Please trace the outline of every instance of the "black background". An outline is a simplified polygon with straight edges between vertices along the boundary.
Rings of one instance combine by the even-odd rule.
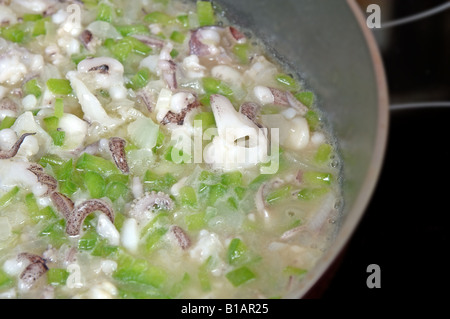
[[[364,216],[341,259],[329,273],[330,278],[319,284],[307,297],[311,298],[336,299],[361,298],[433,298],[445,296],[441,293],[449,288],[450,264],[447,260],[450,253],[450,107],[431,107],[432,103],[423,103],[428,107],[391,111],[389,135],[384,164],[376,190]],[[393,28],[374,30],[384,62],[390,97],[390,104],[445,101],[450,101],[450,9],[428,18]],[[393,0],[387,17],[383,13],[383,6],[387,1],[369,1],[381,5],[382,20],[402,18],[445,3],[440,1]],[[371,264],[378,264],[381,270],[381,288],[368,289],[366,282],[368,275],[367,267]]]

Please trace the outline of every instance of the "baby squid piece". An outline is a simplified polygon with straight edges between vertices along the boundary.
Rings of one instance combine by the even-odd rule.
[[[38,164],[34,163],[31,163],[28,168],[29,172],[30,171],[37,177],[38,183],[42,184],[46,186],[47,186],[47,192],[43,195],[49,195],[53,193],[56,189],[58,184],[57,180],[52,176],[44,172],[44,171],[43,167]]]
[[[123,173],[128,174],[129,172],[129,168],[126,157],[125,150],[126,141],[124,139],[117,137],[113,137],[109,139],[109,149],[111,153],[113,159],[116,165]]]
[[[17,256],[18,261],[28,261],[29,263],[20,275],[19,277],[22,285],[24,289],[29,289],[41,276],[47,272],[48,268],[44,259],[37,255],[29,253],[21,253]]]
[[[76,236],[80,234],[82,225],[86,217],[90,214],[96,211],[99,211],[103,213],[109,218],[112,223],[114,223],[114,214],[113,210],[109,204],[105,201],[100,199],[90,199],[92,200],[87,200],[77,206],[67,219],[66,232],[69,236]]]
[[[72,200],[70,198],[63,194],[59,192],[53,192],[50,196],[51,199],[53,203],[61,214],[62,214],[65,219],[68,219],[74,208],[74,204]]]
[[[11,148],[9,151],[0,150],[0,159],[7,159],[11,158],[15,156],[19,150],[21,145],[26,137],[30,135],[34,135],[37,133],[24,133],[24,134],[20,136],[20,137],[16,142]]]
[[[176,239],[179,246],[184,250],[188,249],[191,245],[191,241],[187,234],[186,233],[181,227],[175,225],[171,227],[170,230]]]

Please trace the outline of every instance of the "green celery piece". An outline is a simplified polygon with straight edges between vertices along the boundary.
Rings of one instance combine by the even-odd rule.
[[[30,193],[25,196],[25,203],[27,207],[28,213],[32,216],[37,216],[40,210],[35,197],[33,193]],[[33,220],[33,217],[32,218]]]
[[[223,185],[230,186],[241,186],[242,184],[242,178],[243,176],[241,172],[239,171],[235,171],[231,172],[228,172],[221,175],[221,182]]]
[[[58,97],[55,101],[54,110],[54,116],[59,119],[64,115],[64,104],[63,99],[59,98]]]
[[[200,26],[205,26],[214,25],[216,22],[216,20],[213,7],[212,6],[211,2],[207,1],[197,1],[196,7],[197,11],[198,21]]]
[[[266,196],[266,202],[270,204],[273,204],[289,196],[291,192],[291,186],[289,185],[287,185],[283,187],[275,190],[270,193]]]
[[[113,19],[114,10],[113,9],[111,6],[105,3],[101,3],[98,7],[98,14],[97,12],[96,20],[103,21],[111,23]]]
[[[303,91],[305,92],[302,92],[295,94],[295,97],[304,105],[308,107],[311,107],[313,104],[314,100],[314,96],[313,92],[307,91]]]
[[[18,186],[16,186],[14,187],[1,197],[0,198],[0,209],[6,207],[15,199],[17,194],[19,193],[20,189]]]
[[[172,32],[170,36],[170,39],[175,42],[178,43],[182,44],[184,41],[186,37],[184,33],[180,32],[175,30],[175,31]]]
[[[314,131],[319,127],[320,123],[320,119],[319,115],[315,112],[311,110],[309,110],[305,115],[305,119],[306,119],[309,126],[312,131]]]
[[[32,32],[32,36],[35,37],[42,35],[44,35],[47,33],[46,24],[47,22],[50,23],[50,19],[48,18],[44,18],[36,21]]]
[[[26,33],[25,32],[22,27],[24,26],[20,24],[17,24],[12,26],[0,28],[0,35],[7,40],[12,42],[19,43],[23,43],[25,38]]]
[[[74,160],[70,159],[68,161],[61,163],[63,164],[52,166],[53,170],[58,181],[64,181],[70,179],[73,173],[73,161]]]
[[[156,288],[160,288],[167,280],[168,276],[164,269],[155,266],[150,264],[147,260],[134,258],[131,256],[121,253],[118,259],[118,265],[117,270],[112,276],[114,279],[124,283],[134,283],[146,285],[151,286]]]
[[[40,20],[44,17],[40,14],[35,14],[25,13],[23,16],[23,21],[27,22]]]
[[[0,130],[7,128],[10,128],[15,123],[16,119],[16,118],[8,116],[4,116],[6,117],[1,121],[0,126]]]
[[[181,294],[188,286],[191,281],[191,279],[190,275],[186,272],[183,276],[181,280],[175,283],[170,290],[170,295],[174,297],[175,298]]]
[[[229,272],[225,275],[228,280],[230,281],[233,286],[237,287],[250,281],[251,280],[256,278],[256,276],[250,269],[245,266],[240,267]]]
[[[42,156],[39,162],[40,165],[45,166],[48,164],[50,164],[53,168],[56,166],[60,166],[64,164],[64,160],[60,157],[58,155],[52,154],[45,154],[47,155]]]
[[[203,132],[207,129],[209,128],[216,127],[216,124],[214,114],[211,112],[203,112],[196,114],[194,117],[194,124],[196,120],[197,121],[201,121],[201,124]]]
[[[88,170],[96,172],[103,176],[107,176],[112,174],[116,174],[120,173],[115,164],[112,162],[101,157],[93,155],[87,153],[83,153],[78,159],[75,165],[76,169]]]
[[[194,188],[191,186],[185,185],[187,186],[184,186],[180,189],[179,194],[181,205],[188,207],[196,207],[197,205],[197,196]]]
[[[118,286],[118,291],[120,299],[132,299],[134,300],[139,299],[143,299],[147,300],[152,299],[169,299],[171,297],[162,292],[157,288],[143,284],[131,283],[130,284],[126,283],[120,283]]]
[[[241,200],[243,199],[247,190],[245,187],[238,186],[234,188],[235,193],[238,199]]]
[[[140,24],[135,24],[133,25],[121,25],[115,26],[115,27],[120,34],[125,37],[128,36],[136,34],[148,34],[150,33],[149,29],[146,25]]]
[[[118,41],[111,44],[105,42],[105,47],[106,45],[114,56],[116,58],[122,63],[124,63],[132,52],[133,52],[133,46],[131,42],[123,39],[122,39]]]
[[[127,36],[120,40],[119,41],[128,43],[131,47],[132,52],[142,55],[146,56],[152,52],[152,49],[148,46],[142,42],[135,38],[130,36]]]
[[[69,277],[69,273],[66,269],[60,268],[49,268],[47,272],[47,283],[53,286],[64,285],[65,285],[68,277]]]
[[[231,209],[236,211],[238,209],[239,205],[239,204],[238,200],[234,197],[229,197],[227,200],[227,204]]]
[[[188,154],[184,154],[183,150],[181,150],[172,146],[170,146],[167,150],[165,155],[164,158],[168,161],[178,164],[189,163],[191,160],[191,156]]]
[[[221,184],[213,184],[215,185],[210,185],[209,189],[208,196],[207,204],[210,206],[214,206],[218,199],[222,198],[226,193],[228,189],[227,187]]]
[[[314,161],[319,164],[324,164],[328,162],[330,160],[332,152],[332,146],[329,144],[321,144],[318,148],[318,149],[314,157]]]
[[[93,249],[96,245],[98,240],[98,235],[95,230],[91,229],[90,229],[84,233],[82,237],[78,240],[78,249],[80,250],[84,250],[88,251]]]
[[[54,131],[50,131],[49,134],[52,137],[54,145],[57,146],[61,146],[64,144],[65,136],[65,132],[63,131],[56,130]]]
[[[65,230],[65,221],[64,219],[60,219],[48,225],[40,232],[39,236],[47,238],[50,244],[55,247],[60,247],[60,246],[68,241]]]
[[[166,26],[177,21],[175,18],[165,13],[159,11],[155,11],[148,14],[144,17],[144,21],[150,24],[160,24],[164,26]]]
[[[148,83],[150,79],[151,75],[150,71],[146,68],[142,68],[133,76],[127,84],[127,87],[132,89],[135,90],[145,87]]]
[[[97,241],[91,253],[92,256],[101,257],[105,258],[113,255],[117,253],[119,248],[118,247],[118,246],[109,245],[107,241],[107,240],[102,239],[104,240],[97,240]]]
[[[213,261],[212,256],[209,256],[203,264],[199,267],[198,272],[198,277],[202,291],[206,292],[211,291],[211,289],[210,274],[209,276],[211,266]]]
[[[11,277],[2,269],[0,269],[0,289],[3,288],[8,288],[13,285],[14,281],[12,277]]]
[[[298,199],[305,200],[310,201],[308,200],[313,200],[318,198],[321,197],[329,192],[329,188],[327,187],[317,187],[313,188],[305,188],[300,191],[297,195]]]
[[[289,90],[290,91],[295,91],[299,90],[300,87],[296,80],[291,77],[290,75],[284,74],[277,74],[275,78],[277,82],[281,84],[284,88]]]
[[[44,122],[47,132],[55,131],[58,129],[59,119],[58,117],[54,116],[50,116],[45,118],[44,117]]]
[[[238,58],[241,63],[246,64],[249,62],[249,45],[246,43],[239,44],[239,43],[234,45],[232,50],[234,55]]]
[[[227,260],[230,265],[238,265],[243,263],[243,262],[248,260],[248,256],[246,256],[248,250],[245,244],[238,238],[233,238],[230,243],[228,247],[227,254]]]
[[[176,20],[180,23],[183,28],[188,28],[189,26],[189,16],[187,15],[179,15],[181,16],[177,16]]]
[[[107,184],[117,182],[119,182],[123,184],[128,185],[129,181],[130,180],[129,175],[121,174],[112,174],[108,176],[107,175],[106,180]]]
[[[290,276],[294,276],[303,277],[307,272],[307,270],[305,269],[292,266],[287,266],[283,271],[283,273]]]
[[[203,87],[206,93],[210,95],[215,94],[219,94],[223,95],[227,97],[231,97],[233,95],[233,91],[226,84],[220,80],[216,78],[210,77],[203,77],[202,80]]]
[[[151,171],[147,170],[144,176],[144,187],[145,191],[168,191],[177,181],[175,177],[172,174],[168,173],[162,176],[157,175]]]
[[[206,225],[206,213],[204,212],[198,212],[200,213],[195,213],[185,216],[185,222],[187,226],[188,231],[197,231],[203,229]]]
[[[146,253],[151,253],[157,246],[160,242],[164,235],[167,233],[168,229],[163,227],[161,227],[155,229],[148,234],[145,240],[145,247]]]
[[[168,220],[168,216],[167,212],[159,212],[154,218],[143,227],[140,233],[140,237],[144,237],[148,235],[154,231],[157,227],[160,227],[157,225],[163,225],[165,226],[169,224]]]
[[[121,182],[116,181],[109,183],[106,187],[105,192],[105,196],[109,198],[110,200],[114,202],[118,199],[122,197],[123,198],[127,198],[129,194],[129,189],[127,185]]]
[[[72,88],[70,84],[70,81],[66,79],[62,79],[52,78],[47,81],[47,86],[51,92],[57,95],[68,95],[72,92]]]
[[[31,94],[38,98],[42,95],[42,89],[37,79],[35,78],[26,82],[23,88],[24,92],[25,95],[29,95]]]
[[[92,171],[86,171],[84,175],[85,184],[88,190],[91,197],[92,198],[100,198],[104,196],[106,185],[105,179],[102,176],[102,175],[96,172]]]
[[[303,173],[302,177],[302,181],[306,184],[317,186],[326,186],[330,185],[333,177],[334,176],[330,173],[321,172],[313,171],[307,171]]]

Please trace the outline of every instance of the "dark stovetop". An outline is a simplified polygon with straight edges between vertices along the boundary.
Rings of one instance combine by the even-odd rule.
[[[332,280],[321,297],[325,299],[347,298],[395,298],[409,296],[423,298],[435,298],[441,289],[448,287],[449,268],[446,262],[450,244],[450,51],[450,9],[430,17],[404,25],[386,29],[374,30],[384,60],[389,89],[391,105],[422,102],[427,107],[402,110],[391,110],[388,142],[384,164],[376,190],[364,216],[349,244]],[[444,4],[446,1],[381,0],[369,2],[380,4],[383,20],[396,19],[414,14]],[[366,268],[372,264],[380,265],[380,288],[368,289],[366,281],[370,274]],[[436,102],[447,101],[446,107],[432,107]],[[368,2],[360,1],[363,6]]]

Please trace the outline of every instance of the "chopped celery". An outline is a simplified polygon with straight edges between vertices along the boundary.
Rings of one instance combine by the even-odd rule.
[[[291,77],[290,75],[284,74],[277,74],[275,78],[278,83],[279,83],[285,88],[291,91],[297,91],[299,88],[300,87],[296,80]]]
[[[320,124],[320,118],[318,114],[316,112],[309,110],[305,115],[305,119],[306,119],[309,126],[312,131],[316,130]]]
[[[229,197],[227,200],[227,204],[231,209],[236,210],[238,209],[239,205],[239,204],[238,200],[234,197]]]
[[[5,288],[11,286],[14,282],[13,278],[11,277],[1,269],[0,270],[0,288]]]
[[[238,186],[234,188],[235,193],[238,199],[241,200],[243,199],[247,190],[246,188],[239,186]]]
[[[224,185],[220,184],[209,185],[208,196],[207,204],[210,206],[214,206],[217,200],[223,197],[227,191],[227,189]]]
[[[130,283],[131,284],[125,283],[121,283],[118,287],[118,291],[120,299],[147,299],[145,300],[152,299],[169,299],[169,296],[162,292],[157,288],[149,286],[144,284]]]
[[[209,256],[206,260],[199,268],[198,273],[198,277],[202,291],[206,292],[211,291],[211,289],[210,274],[209,276],[211,266],[213,261],[212,256]]]
[[[68,277],[69,277],[69,273],[66,269],[58,268],[49,268],[47,272],[47,283],[54,286],[61,285],[65,285]]]
[[[303,173],[302,180],[305,184],[308,184],[318,186],[327,186],[331,184],[331,181],[333,177],[331,173],[320,172],[312,171],[307,171]]]
[[[53,93],[57,95],[67,95],[71,93],[72,93],[72,88],[70,84],[70,80],[64,79],[50,78],[46,83],[49,90]]]
[[[60,247],[60,246],[68,241],[66,236],[65,227],[65,220],[63,219],[59,219],[59,220],[48,225],[41,231],[39,235],[42,237],[46,237],[51,245],[55,247]]]
[[[53,142],[55,146],[62,146],[64,143],[65,137],[65,133],[64,131],[56,130],[54,131],[50,131],[49,134],[52,138]]]
[[[44,17],[40,14],[35,14],[25,13],[23,16],[23,21],[27,22],[40,20]]]
[[[144,176],[144,190],[147,191],[168,191],[172,185],[176,183],[177,181],[175,177],[172,174],[168,173],[162,176],[157,175],[151,171],[147,170]]]
[[[136,90],[140,88],[142,88],[146,86],[150,79],[151,74],[149,70],[146,68],[142,68],[133,76],[127,84],[127,87]]]
[[[64,106],[63,99],[59,98],[58,97],[55,101],[54,110],[54,116],[59,119],[63,116],[64,112]]]
[[[36,21],[32,32],[32,36],[36,37],[40,35],[44,35],[47,33],[46,24],[49,20],[46,18],[44,18]]]
[[[39,162],[40,165],[45,166],[48,164],[49,164],[53,167],[62,165],[64,164],[64,160],[60,157],[58,155],[52,154],[47,154],[43,156],[42,156]]]
[[[247,248],[245,244],[238,238],[233,238],[230,243],[228,247],[227,254],[227,260],[230,265],[235,265],[242,264],[243,261],[247,261]]]
[[[146,260],[134,258],[132,256],[126,255],[123,252],[118,259],[118,264],[117,271],[112,275],[114,279],[126,283],[136,283],[151,286],[158,288],[162,286],[167,279],[167,273],[161,268],[152,265]]]
[[[98,7],[98,11],[97,15],[96,20],[108,22],[112,22],[113,18],[114,11],[112,7],[109,5],[105,3],[101,3]]]
[[[31,94],[38,98],[42,95],[42,89],[37,79],[35,78],[26,82],[23,88],[24,92],[25,95],[29,95]]]
[[[332,146],[329,144],[321,144],[318,148],[318,149],[314,157],[314,161],[319,164],[323,164],[328,162],[330,159],[332,151]]]
[[[136,24],[134,25],[123,25],[115,26],[115,27],[123,37],[136,34],[148,34],[150,33],[149,29],[146,25],[140,24]]]
[[[303,91],[305,92],[302,92],[295,94],[295,97],[304,105],[308,107],[311,107],[314,101],[314,95],[312,92],[308,91]]]
[[[302,200],[313,200],[322,196],[329,192],[329,188],[325,187],[317,187],[313,188],[305,188],[300,191],[299,192],[297,195],[298,198]]]
[[[0,130],[7,128],[10,128],[15,123],[16,119],[17,118],[7,116],[6,115],[2,121],[1,120],[0,126]]]
[[[91,250],[95,247],[98,240],[98,236],[95,230],[90,229],[84,233],[82,237],[78,240],[78,249],[81,250]]]
[[[116,181],[109,183],[106,187],[105,192],[105,196],[109,198],[113,202],[120,198],[127,198],[127,197],[129,193],[129,189],[127,185],[121,182]]]
[[[92,256],[102,257],[105,258],[115,254],[118,252],[118,246],[109,245],[106,240],[102,239],[104,240],[97,240],[97,241],[91,253]]]
[[[27,207],[28,213],[32,216],[37,216],[40,210],[35,197],[33,193],[30,193],[25,196],[25,203]],[[33,220],[33,217],[32,218]]]
[[[3,208],[9,205],[13,200],[19,192],[20,188],[17,186],[14,187],[1,197],[0,198],[0,208]]]
[[[241,186],[242,184],[242,178],[243,176],[241,172],[239,171],[235,171],[231,172],[228,172],[221,175],[221,182],[223,185],[230,186]]]
[[[83,153],[78,159],[75,165],[76,168],[79,169],[88,170],[96,172],[102,175],[102,176],[106,176],[112,174],[116,174],[120,173],[114,163],[101,157],[93,155],[87,153]]]
[[[193,187],[191,186],[185,185],[187,186],[184,186],[180,189],[179,194],[181,205],[189,207],[196,207],[197,205],[197,196],[195,191]]]
[[[304,276],[307,272],[307,270],[305,269],[292,266],[287,266],[283,271],[284,274],[291,276],[296,276],[300,277]]]
[[[191,162],[191,156],[188,154],[184,154],[183,150],[170,146],[166,152],[164,158],[168,161],[178,164],[187,163]]]
[[[73,163],[72,159],[69,159],[69,160],[57,166],[53,166],[53,170],[55,174],[55,177],[60,181],[70,179],[73,173]]]
[[[12,26],[0,28],[0,35],[7,40],[13,42],[17,43],[21,43],[24,42],[25,37],[26,33],[25,32],[22,28],[22,24],[17,24]]]
[[[182,27],[187,28],[189,27],[189,16],[187,15],[181,15],[176,18],[179,23],[180,23]]]
[[[183,43],[185,39],[185,34],[176,30],[171,33],[170,38],[171,40],[177,43]]]
[[[205,212],[201,212],[199,213],[195,213],[188,215],[185,216],[185,222],[189,231],[195,231],[203,229],[206,225],[206,214]]]
[[[228,280],[232,283],[232,285],[236,287],[241,285],[255,278],[256,278],[256,276],[250,269],[245,266],[232,270],[225,275]]]
[[[201,121],[202,130],[204,131],[209,128],[216,127],[216,124],[214,114],[211,112],[203,112],[196,114],[194,117],[194,121]]]
[[[203,77],[202,80],[203,87],[206,93],[211,94],[209,95],[216,94],[220,94],[229,97],[233,95],[233,91],[226,84],[220,80],[216,78],[210,77]]]
[[[117,182],[121,183],[125,185],[127,185],[129,181],[129,175],[121,174],[112,174],[108,176],[107,175],[106,180],[107,184]]]
[[[213,7],[212,6],[211,2],[207,1],[197,1],[197,13],[199,25],[202,26],[214,25],[216,22],[216,20]]]
[[[173,17],[165,13],[159,11],[155,11],[148,14],[144,17],[144,21],[149,23],[150,24],[160,24],[165,26],[166,25],[176,22],[177,20]]]
[[[289,196],[291,192],[291,186],[289,185],[287,185],[283,187],[275,190],[270,193],[266,196],[266,202],[270,204],[273,204]]]
[[[120,42],[127,43],[131,47],[131,51],[138,54],[143,55],[147,55],[151,53],[152,49],[148,46],[142,42],[135,38],[130,36],[126,36],[121,40],[118,41]]]
[[[246,43],[239,44],[239,43],[235,45],[234,45],[232,50],[234,54],[239,60],[241,63],[245,64],[249,62],[249,45]]]
[[[87,171],[84,175],[85,184],[87,188],[92,199],[93,198],[102,198],[105,192],[106,184],[105,180],[102,176],[102,175],[96,172],[92,171]]]
[[[181,280],[175,283],[170,290],[170,295],[174,297],[176,297],[184,291],[191,281],[191,279],[190,275],[186,272],[183,276]]]
[[[59,120],[60,119],[55,116],[52,116],[44,118],[45,127],[48,132],[55,131],[58,129]]]
[[[160,242],[164,235],[167,233],[168,229],[163,227],[160,227],[153,230],[149,233],[145,239],[145,247],[146,253],[149,253],[153,251],[157,246]]]

